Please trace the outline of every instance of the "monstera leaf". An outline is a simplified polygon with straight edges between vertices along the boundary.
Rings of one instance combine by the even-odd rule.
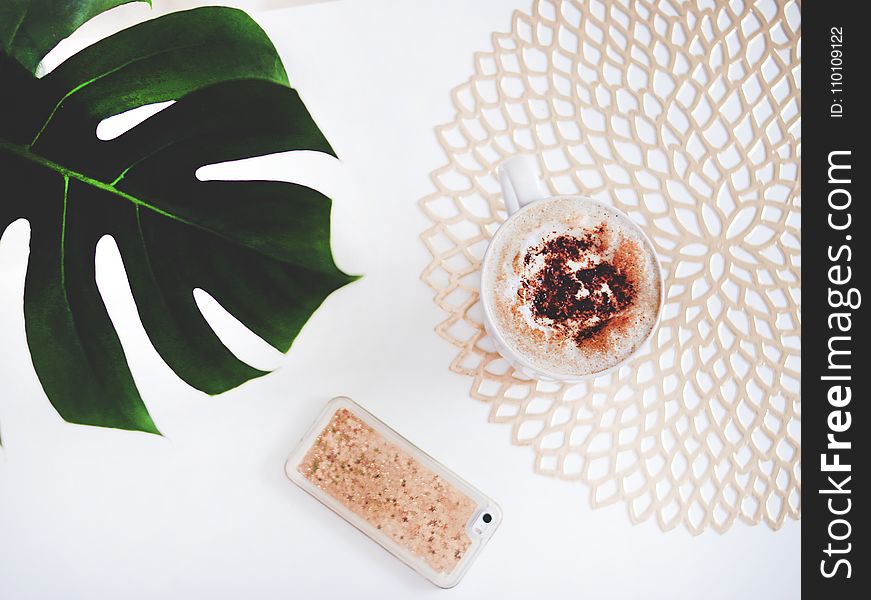
[[[313,189],[289,183],[266,181],[199,181],[194,172],[203,165],[290,150],[333,151],[288,81],[279,57],[265,33],[243,11],[212,7],[171,14],[129,28],[78,53],[40,79],[35,68],[46,52],[88,18],[124,0],[3,0],[0,10],[0,232],[18,218],[29,220],[31,233],[24,298],[26,334],[35,370],[49,399],[65,421],[157,433],[137,389],[118,338],[95,282],[95,247],[102,236],[111,235],[119,247],[141,321],[157,351],[178,376],[199,390],[215,395],[264,373],[240,361],[224,346],[199,311],[192,292],[202,288],[245,325],[277,349],[286,351],[310,315],[331,292],[354,279],[337,269],[330,250],[330,200]],[[95,129],[103,119],[140,106],[168,100],[178,101],[114,140],[97,139]]]

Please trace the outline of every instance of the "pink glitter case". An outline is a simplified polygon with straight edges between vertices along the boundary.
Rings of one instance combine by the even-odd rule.
[[[501,511],[496,503],[439,463],[347,397],[332,399],[287,460],[285,471],[290,479],[413,569],[439,587],[450,588],[458,583],[501,522]]]

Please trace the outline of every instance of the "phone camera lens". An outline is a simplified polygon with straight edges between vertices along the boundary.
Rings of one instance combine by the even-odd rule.
[[[487,513],[484,513],[482,516],[482,521],[483,519],[484,523],[490,523],[492,520],[492,518],[491,514]]]

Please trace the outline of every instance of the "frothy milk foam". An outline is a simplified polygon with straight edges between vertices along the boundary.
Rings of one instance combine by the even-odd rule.
[[[491,243],[489,259],[482,275],[482,298],[505,343],[537,369],[557,375],[581,376],[600,372],[624,360],[645,341],[656,324],[661,302],[661,281],[652,247],[636,226],[620,213],[596,202],[580,198],[560,198],[535,202],[521,211],[496,233]]]

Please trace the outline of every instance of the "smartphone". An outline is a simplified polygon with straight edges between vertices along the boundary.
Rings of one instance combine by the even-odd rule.
[[[349,398],[338,397],[331,400],[288,458],[285,468],[288,478],[438,587],[447,588],[457,585],[502,521],[502,512],[495,502],[418,448]]]

